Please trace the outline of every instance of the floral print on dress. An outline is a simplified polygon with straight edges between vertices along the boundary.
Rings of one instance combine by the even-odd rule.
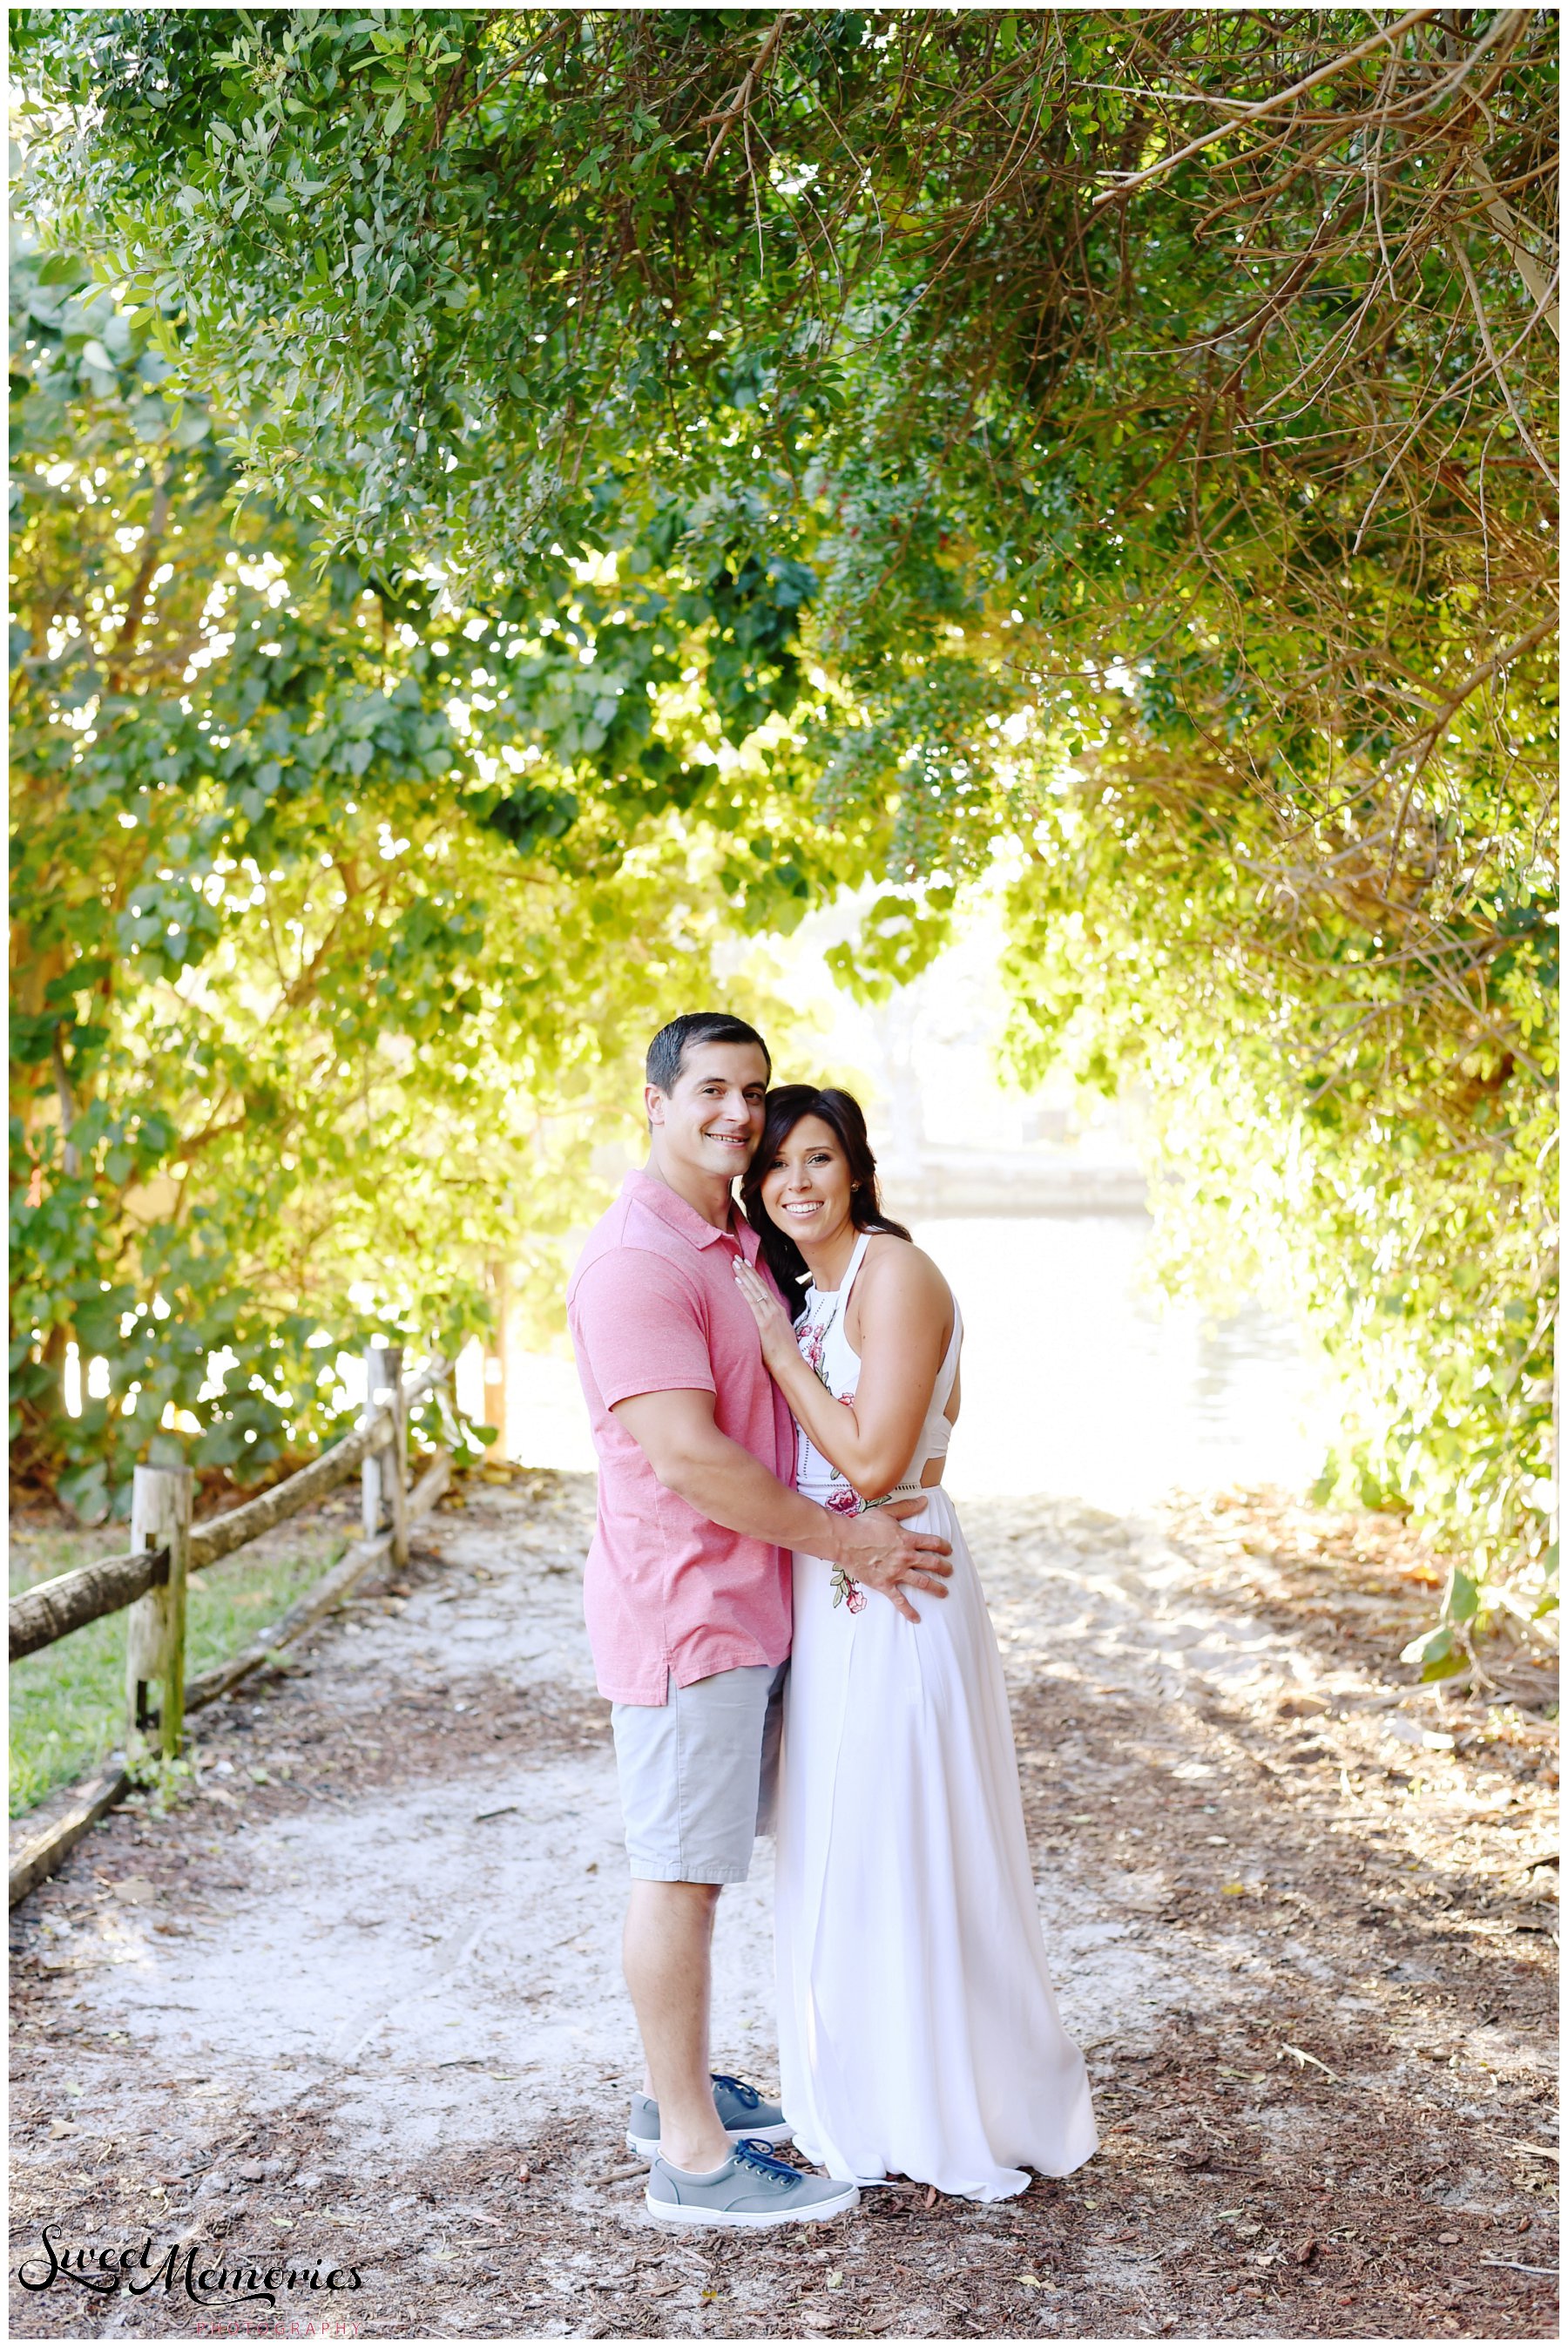
[[[866,1601],[866,1590],[847,1573],[846,1570],[840,1565],[834,1567],[831,1578],[834,1607],[845,1602],[849,1613],[854,1614],[862,1611]]]
[[[832,1389],[822,1364],[832,1314],[822,1321],[808,1320],[795,1332],[802,1356],[831,1395]],[[866,1605],[866,1591],[841,1566],[833,1567],[831,1578],[834,1607],[844,1604],[850,1614],[858,1614]],[[834,1486],[824,1504],[836,1513],[850,1515],[861,1513],[866,1505],[842,1475],[834,1470]],[[836,1398],[847,1407],[853,1406],[856,1398],[854,1391]]]

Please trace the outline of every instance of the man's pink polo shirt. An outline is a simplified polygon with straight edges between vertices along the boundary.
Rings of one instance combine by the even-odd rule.
[[[694,1388],[713,1393],[715,1425],[787,1485],[794,1484],[794,1440],[792,1415],[763,1364],[758,1331],[731,1271],[737,1249],[756,1264],[760,1242],[748,1222],[733,1209],[728,1232],[712,1227],[671,1188],[642,1169],[627,1174],[619,1200],[593,1228],[568,1287],[568,1316],[600,1466],[597,1528],[585,1571],[585,1613],[600,1694],[617,1703],[662,1705],[671,1672],[679,1686],[737,1666],[780,1663],[789,1653],[793,1628],[790,1551],[719,1527],[659,1482],[644,1453],[613,1413],[615,1404],[642,1393]]]

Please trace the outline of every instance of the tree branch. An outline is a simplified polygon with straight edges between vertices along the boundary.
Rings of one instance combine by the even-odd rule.
[[[1460,238],[1450,234],[1447,242],[1462,275],[1489,363],[1523,443],[1555,493],[1561,486],[1525,423],[1496,354],[1480,291]]]
[[[746,113],[756,82],[789,22],[789,11],[782,11],[767,32],[745,77],[717,113],[698,119],[697,128],[719,125],[702,168],[705,175],[716,159],[733,123]]]
[[[1512,255],[1517,270],[1537,310],[1555,337],[1560,339],[1558,306],[1552,295],[1553,279],[1548,279],[1526,247],[1514,215],[1498,190],[1479,150],[1472,150],[1468,160],[1468,172],[1482,194],[1487,213]]]
[[[1275,113],[1417,25],[1439,14],[1435,7],[1421,7],[1412,11],[1348,52],[1272,98],[1255,103],[1146,170],[1125,178],[1120,185],[1101,191],[1091,201],[1091,211],[1131,194],[1245,123]]]

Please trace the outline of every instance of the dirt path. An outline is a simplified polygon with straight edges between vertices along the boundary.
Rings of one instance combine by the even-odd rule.
[[[436,1519],[397,1593],[364,1592],[290,1668],[199,1720],[198,1787],[167,1817],[119,1812],[15,1915],[12,2329],[22,2337],[346,2327],[368,2336],[1542,2336],[1553,2332],[1552,2099],[1555,1737],[1538,1676],[1512,1663],[1512,1703],[1400,1689],[1378,1675],[1431,1602],[1412,1544],[1262,1501],[1122,1521],[1059,1500],[993,1502],[966,1510],[1009,1671],[1044,1925],[1065,2019],[1089,2052],[1104,2150],[1078,2176],[988,2209],[881,2189],[849,2221],[785,2240],[673,2241],[650,2227],[619,2138],[638,2057],[617,1957],[623,1876],[606,1707],[594,1694],[579,1609],[591,1479],[545,1476],[477,1486]],[[766,1845],[750,1883],[726,1895],[720,1927],[714,2048],[726,2065],[774,2077]],[[40,2291],[42,2227],[60,2249],[152,2246],[130,2289],[97,2296],[60,2276]],[[275,2309],[232,2279],[272,2265]]]

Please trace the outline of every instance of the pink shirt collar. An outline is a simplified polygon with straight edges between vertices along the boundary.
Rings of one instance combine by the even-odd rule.
[[[728,1236],[736,1241],[749,1263],[756,1261],[760,1249],[760,1237],[732,1199],[730,1223],[724,1230],[712,1225],[668,1185],[644,1169],[630,1169],[624,1177],[621,1192],[633,1194],[640,1204],[660,1218],[670,1229],[695,1247],[704,1248]]]

